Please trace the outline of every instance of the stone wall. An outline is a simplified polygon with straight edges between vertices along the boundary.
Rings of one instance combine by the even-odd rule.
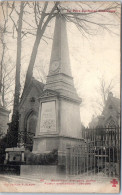
[[[24,131],[25,130],[25,126],[26,126],[25,122],[27,118],[31,112],[36,112],[34,113],[38,115],[39,106],[39,102],[38,100],[39,94],[37,90],[35,90],[37,89],[33,87],[29,93],[25,98],[22,104],[21,106],[20,104],[19,113],[19,122],[20,120],[19,125],[19,129],[20,131]],[[31,98],[33,97],[35,98],[35,102],[31,102]]]

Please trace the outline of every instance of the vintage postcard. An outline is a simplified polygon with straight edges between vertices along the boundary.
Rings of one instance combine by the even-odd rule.
[[[120,189],[120,117],[120,29],[121,3],[116,1],[109,2],[105,1],[94,2],[82,1],[76,2],[42,1],[1,1],[0,4],[0,192],[18,192],[69,193],[119,193]]]

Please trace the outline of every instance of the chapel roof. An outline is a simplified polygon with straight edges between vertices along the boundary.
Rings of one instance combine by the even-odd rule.
[[[115,111],[116,109],[116,112],[120,113],[120,99],[115,97],[114,97],[112,92],[109,92],[105,107],[104,108],[102,113],[104,116],[105,111],[106,113],[106,108],[109,109],[107,108],[111,105],[112,106]]]
[[[93,117],[91,123],[90,121],[89,125],[91,128],[99,126],[103,126],[106,120],[110,118],[110,117],[117,116],[117,114],[120,114],[120,99],[115,97],[114,97],[112,92],[109,92],[108,97],[106,103],[104,107],[101,115],[96,117]],[[112,108],[112,110],[110,109],[108,108]]]
[[[24,98],[25,100],[25,96],[26,98],[28,94],[32,88],[33,87],[35,87],[37,90],[39,94],[40,95],[41,95],[45,84],[37,80],[36,80],[33,76],[30,82],[30,83],[27,88],[24,88],[21,98],[20,103],[20,105],[23,100]]]

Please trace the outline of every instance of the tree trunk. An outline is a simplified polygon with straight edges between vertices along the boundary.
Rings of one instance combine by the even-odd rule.
[[[6,29],[6,22],[5,20],[4,27],[2,30],[1,35],[2,52],[1,60],[0,65],[0,106],[3,105],[1,106],[5,105],[3,103],[3,101],[4,103],[2,90],[3,86],[3,68],[4,64],[5,50],[4,36],[4,32]]]
[[[25,83],[24,87],[24,91],[27,88],[29,83],[30,83],[32,76],[33,72],[33,68],[35,63],[36,58],[39,45],[41,39],[44,34],[44,33],[49,22],[54,16],[54,11],[57,10],[57,6],[59,3],[60,2],[56,2],[49,15],[45,21],[44,23],[45,13],[48,5],[48,1],[47,3],[46,1],[42,12],[42,16],[41,16],[37,31],[36,36],[36,37],[33,48],[29,64],[28,69],[26,75]]]
[[[18,21],[17,38],[17,48],[16,65],[16,69],[15,86],[14,101],[13,110],[12,121],[10,133],[12,137],[12,141],[13,140],[11,144],[11,147],[13,147],[17,146],[18,136],[19,119],[19,115],[18,110],[20,94],[20,78],[21,62],[21,38],[22,22],[24,6],[24,2],[22,1],[21,0],[20,9],[19,17]]]

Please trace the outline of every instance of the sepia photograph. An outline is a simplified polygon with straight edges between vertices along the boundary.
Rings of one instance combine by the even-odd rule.
[[[120,193],[120,176],[121,152],[120,148],[121,142],[120,89],[121,69],[121,49],[120,45],[121,39],[121,2],[117,1],[21,1],[1,1],[0,4],[0,192],[57,193]]]

